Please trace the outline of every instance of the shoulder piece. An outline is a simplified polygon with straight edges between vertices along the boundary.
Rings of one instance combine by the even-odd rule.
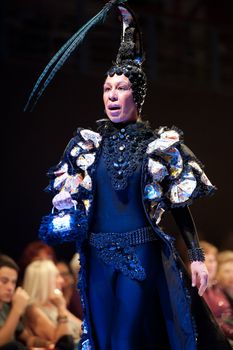
[[[183,143],[183,132],[174,126],[170,129],[166,127],[160,127],[157,131],[157,138],[151,142],[149,144],[147,148],[148,162],[147,166],[149,175],[149,180],[145,187],[144,192],[145,199],[153,202],[153,209],[160,208],[160,213],[171,207],[185,206],[191,203],[192,199],[213,193],[216,188],[212,184],[204,172],[204,167],[189,148]]]

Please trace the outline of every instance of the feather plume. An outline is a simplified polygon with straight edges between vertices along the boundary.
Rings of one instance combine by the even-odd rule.
[[[31,104],[30,111],[32,111],[36,104],[37,104],[38,100],[55,75],[60,69],[70,56],[80,44],[83,40],[89,30],[99,23],[104,22],[108,14],[112,7],[127,2],[127,0],[112,0],[105,4],[105,5],[99,13],[98,13],[92,18],[75,33],[60,49],[52,58],[47,65],[41,74],[36,82],[25,106],[24,111],[28,110]],[[32,101],[34,97],[34,101]]]

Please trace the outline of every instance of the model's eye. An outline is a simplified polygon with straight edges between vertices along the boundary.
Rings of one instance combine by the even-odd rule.
[[[106,92],[110,91],[110,87],[104,87],[103,91]]]
[[[127,86],[119,86],[118,89],[121,90],[125,91],[129,89],[129,87]]]

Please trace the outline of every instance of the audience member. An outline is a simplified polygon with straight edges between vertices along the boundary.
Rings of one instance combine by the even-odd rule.
[[[54,262],[56,262],[56,254],[53,248],[45,243],[39,240],[38,240],[30,242],[23,251],[19,260],[20,274],[20,281],[22,281],[25,269],[32,261],[39,260],[50,260],[50,259]]]
[[[0,350],[17,350],[26,349],[26,347],[44,347],[48,348],[51,342],[39,338],[32,335],[28,329],[24,327],[21,319],[24,313],[28,303],[29,297],[26,291],[20,287],[16,287],[18,276],[19,268],[13,259],[6,255],[1,254],[0,257]]]
[[[218,261],[217,263],[218,248],[214,245],[206,241],[202,240],[200,242],[200,246],[204,249],[205,255],[205,263],[208,270],[209,275],[208,278],[208,287],[210,287],[216,284],[216,277],[217,269]]]
[[[68,263],[64,261],[58,261],[56,264],[61,276],[63,277],[64,281],[62,288],[63,295],[66,301],[67,309],[77,317],[80,319],[83,317],[81,304],[80,297],[77,287],[76,279]]]
[[[57,268],[52,260],[38,260],[30,263],[27,267],[25,271],[23,286],[30,296],[29,305],[26,310],[26,318],[27,325],[29,325],[33,334],[43,337],[48,340],[55,342],[63,335],[72,335],[72,336],[76,345],[80,339],[81,329],[81,320],[74,316],[67,308],[65,299],[61,291],[64,281]]]
[[[204,249],[206,260],[205,262],[209,273],[208,287],[203,295],[203,297],[211,310],[221,328],[231,342],[233,339],[233,310],[232,305],[222,285],[219,280],[219,271],[221,271],[221,267],[219,267],[218,260],[218,255],[220,258],[222,253],[218,253],[218,249],[212,244],[208,242],[204,241],[200,241],[200,246]],[[224,277],[221,278],[225,281]]]
[[[232,301],[233,297],[233,251],[231,250],[224,250],[218,254],[218,264],[217,279],[219,284],[227,294]]]

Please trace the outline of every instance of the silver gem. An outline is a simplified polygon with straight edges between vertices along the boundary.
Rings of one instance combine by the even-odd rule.
[[[70,151],[71,156],[75,157],[78,156],[81,150],[80,147],[76,146],[73,148],[72,147],[71,153]]]
[[[80,183],[83,179],[81,175],[79,174],[74,175],[76,176],[68,176],[68,177],[65,182],[64,189],[70,193],[71,194],[77,193],[78,192],[78,188]]]
[[[92,182],[91,177],[87,174],[86,174],[83,180],[80,184],[80,186],[81,186],[90,191],[92,188]]]
[[[92,165],[95,160],[95,153],[89,153],[91,154],[86,154],[80,155],[76,161],[77,166],[78,166],[83,170],[85,170]]]
[[[161,198],[162,194],[162,189],[160,185],[156,183],[151,183],[153,184],[147,184],[145,187],[144,192],[144,196],[146,199],[153,200]]]
[[[164,152],[164,155],[162,155],[163,159],[167,162],[168,162],[170,173],[170,174],[173,178],[177,178],[181,173],[183,169],[183,160],[180,153],[177,148],[173,147],[168,150]]]
[[[179,134],[175,131],[173,130],[163,131],[163,128],[162,131],[160,134],[160,138],[157,139],[153,141],[148,145],[146,153],[149,154],[153,153],[154,152],[160,153],[165,151],[165,150],[169,148],[177,142],[179,141]]]
[[[159,162],[157,161],[152,160],[154,159],[149,158],[148,165],[148,169],[150,173],[153,177],[153,180],[156,181],[162,181],[165,176],[168,175],[168,172],[165,166]]]
[[[185,172],[180,179],[176,182],[174,184],[170,189],[169,194],[170,199],[172,203],[182,203],[187,201],[191,196],[197,185],[197,182],[194,176],[192,170]]]

